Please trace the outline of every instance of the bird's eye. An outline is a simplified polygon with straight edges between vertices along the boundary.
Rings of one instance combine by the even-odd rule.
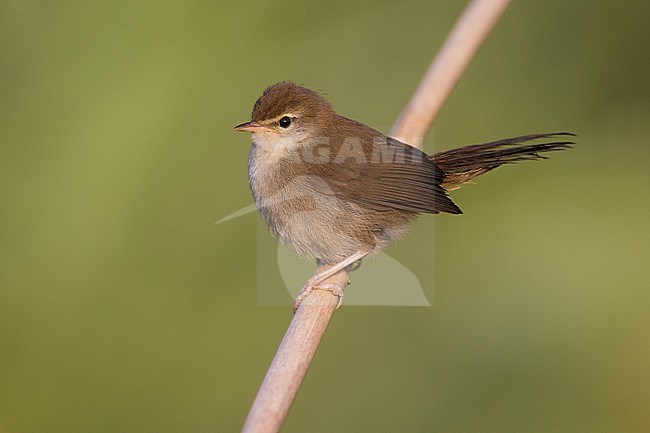
[[[278,123],[281,128],[285,128],[285,129],[289,127],[291,123],[291,118],[287,116],[285,116],[281,118]]]

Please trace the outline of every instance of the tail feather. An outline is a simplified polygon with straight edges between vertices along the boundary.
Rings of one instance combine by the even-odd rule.
[[[522,144],[539,139],[555,139],[561,137],[575,136],[575,134],[564,132],[559,133],[536,134],[504,139],[498,141],[452,149],[429,156],[444,173],[442,185],[446,190],[458,189],[463,184],[470,181],[476,177],[505,164],[528,160],[547,159],[542,153],[570,149],[575,142],[569,141],[554,141],[546,143],[530,144]]]

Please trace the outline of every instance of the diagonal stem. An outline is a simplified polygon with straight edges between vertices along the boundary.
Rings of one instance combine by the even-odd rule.
[[[438,54],[430,66],[414,94],[394,125],[389,135],[403,142],[420,148],[424,137],[445,102],[468,67],[477,52],[505,12],[510,0],[475,0],[470,3],[461,16]]]

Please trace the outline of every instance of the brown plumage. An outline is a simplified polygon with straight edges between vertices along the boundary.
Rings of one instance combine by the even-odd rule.
[[[281,82],[267,88],[255,104],[251,121],[237,126],[236,130],[253,132],[253,143],[249,160],[249,175],[252,191],[257,205],[273,233],[300,253],[317,259],[321,263],[338,263],[360,251],[366,253],[376,252],[404,234],[409,223],[420,213],[463,213],[446,193],[478,176],[504,164],[543,158],[542,153],[570,148],[572,142],[563,140],[537,144],[524,144],[536,139],[552,139],[573,134],[563,133],[530,135],[449,150],[430,156],[419,150],[386,136],[370,127],[337,114],[326,100],[318,93],[289,82]]]
[[[570,141],[556,141],[547,143],[531,144],[522,144],[540,139],[554,139],[559,137],[576,136],[571,133],[563,132],[561,133],[533,134],[505,139],[483,144],[471,145],[440,152],[430,157],[434,162],[444,173],[442,185],[447,191],[458,189],[463,184],[478,176],[505,164],[529,160],[548,159],[539,153],[562,150],[570,148],[574,143]]]

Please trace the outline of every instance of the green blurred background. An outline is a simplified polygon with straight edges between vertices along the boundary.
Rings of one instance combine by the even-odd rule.
[[[251,202],[246,170],[250,137],[232,132],[232,126],[248,119],[252,105],[266,85],[288,78],[326,92],[338,111],[388,132],[464,5],[461,1],[379,2],[81,2],[4,1],[0,5],[0,432],[156,432],[161,433],[238,431],[291,316],[288,297],[285,308],[257,306],[256,263],[256,212],[216,226],[215,221]],[[650,423],[650,195],[650,67],[650,2],[556,1],[514,3],[446,105],[425,145],[428,152],[530,132],[569,130],[579,134],[579,146],[545,161],[504,168],[453,194],[466,215],[435,217],[436,259],[421,279],[436,279],[433,308],[345,307],[337,311],[283,431],[408,432],[646,432]],[[412,236],[427,228],[430,218],[415,225]]]

